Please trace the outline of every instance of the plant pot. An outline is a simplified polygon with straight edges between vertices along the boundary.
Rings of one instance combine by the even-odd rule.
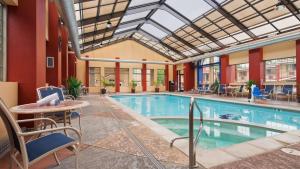
[[[248,95],[248,99],[251,99],[251,97],[252,93],[251,95],[252,91],[250,87]]]
[[[300,103],[300,95],[298,96],[297,97],[297,102]]]
[[[155,92],[159,92],[159,88],[155,88]]]
[[[132,88],[131,91],[131,93],[135,93],[135,89]]]
[[[101,94],[106,94],[106,89],[104,88],[101,89]]]

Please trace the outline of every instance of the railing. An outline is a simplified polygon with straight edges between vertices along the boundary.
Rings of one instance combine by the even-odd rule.
[[[181,137],[175,138],[171,141],[170,146],[172,147],[174,143],[176,140],[189,138],[189,169],[191,169],[197,167],[196,162],[196,153],[195,148],[197,145],[199,141],[203,127],[203,113],[197,103],[193,97],[191,97],[190,105],[189,110],[189,136],[185,137]],[[195,140],[194,137],[194,108],[195,106],[200,113],[200,121],[199,128],[196,135]]]

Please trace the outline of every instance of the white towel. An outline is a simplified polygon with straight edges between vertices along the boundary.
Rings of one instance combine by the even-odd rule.
[[[56,100],[59,100],[58,94],[57,93],[53,93],[55,94],[52,94],[43,98],[43,99],[38,100],[36,103],[40,106],[49,104],[52,105],[54,103],[56,103]]]

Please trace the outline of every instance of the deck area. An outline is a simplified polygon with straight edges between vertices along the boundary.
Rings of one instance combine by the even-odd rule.
[[[83,109],[82,116],[82,126],[83,136],[79,163],[81,169],[127,169],[139,169],[154,168],[179,169],[188,168],[188,157],[176,147],[170,148],[169,143],[143,124],[132,117],[124,111],[118,106],[110,102],[107,98],[96,95],[88,95],[81,98],[90,102],[91,106]],[[275,169],[300,168],[300,156],[290,155],[285,153],[278,149],[266,153],[246,158],[222,165],[212,167],[215,169],[223,169],[227,168],[234,169],[251,169],[255,168],[260,169]],[[37,169],[42,168],[65,169],[74,168],[75,164],[73,154],[67,150],[63,150],[58,154],[62,164],[57,167],[53,156],[47,157],[30,168]],[[0,162],[0,168],[8,168],[8,157],[4,157]],[[300,142],[289,147],[300,151]],[[76,119],[73,123],[74,127],[78,127]],[[226,99],[230,100],[231,98],[222,97],[222,99]],[[293,106],[299,106],[295,102]],[[300,134],[296,137],[300,140]],[[217,97],[215,96],[206,96],[209,97]],[[280,104],[278,102],[273,104]]]

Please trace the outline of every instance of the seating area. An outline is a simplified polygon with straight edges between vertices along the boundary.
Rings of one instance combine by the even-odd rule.
[[[73,168],[102,169],[186,169],[225,169],[256,168],[261,169],[300,169],[299,155],[300,148],[300,1],[296,0],[126,0],[0,0],[0,169],[69,169]]]

